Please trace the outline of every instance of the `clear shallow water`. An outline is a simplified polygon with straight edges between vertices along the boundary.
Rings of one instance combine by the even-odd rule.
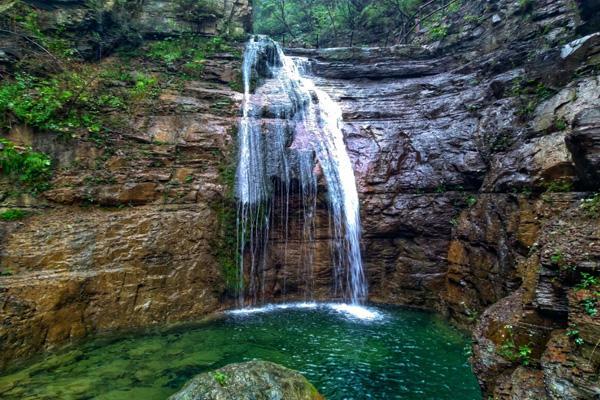
[[[302,372],[330,400],[354,399],[457,400],[481,399],[479,388],[468,364],[464,349],[468,339],[434,315],[417,311],[393,308],[374,308],[362,309],[310,304],[304,304],[297,307],[275,307],[230,313],[217,320],[156,333],[97,339],[48,357],[22,370],[0,378],[0,399],[81,399],[142,400],[165,399],[194,375],[235,362],[257,359],[273,361]]]

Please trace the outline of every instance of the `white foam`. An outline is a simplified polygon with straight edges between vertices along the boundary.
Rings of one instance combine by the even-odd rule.
[[[271,312],[276,310],[287,309],[314,309],[318,307],[318,304],[314,302],[302,302],[298,303],[291,303],[271,304],[260,307],[238,309],[227,311],[227,313],[237,315],[242,315],[260,313],[266,313]]]
[[[250,315],[260,313],[267,313],[279,310],[288,309],[309,309],[326,308],[341,314],[352,319],[364,321],[379,321],[385,319],[385,314],[375,308],[345,303],[327,303],[305,302],[301,302],[297,303],[293,303],[271,304],[260,307],[246,308],[231,310],[227,312],[228,314],[239,315]]]
[[[342,303],[331,303],[326,305],[335,311],[357,319],[370,321],[381,320],[384,318],[384,314],[372,308],[358,305]]]

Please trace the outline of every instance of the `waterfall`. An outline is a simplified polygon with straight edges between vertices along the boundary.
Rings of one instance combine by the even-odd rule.
[[[332,295],[356,304],[367,298],[367,288],[360,250],[360,220],[358,195],[353,169],[343,138],[341,109],[327,93],[317,87],[311,77],[310,64],[307,59],[287,57],[279,45],[266,37],[258,36],[250,40],[245,50],[243,67],[244,97],[238,136],[238,162],[236,188],[238,207],[238,232],[240,287],[240,304],[261,300],[264,295],[269,233],[275,218],[282,224],[287,252],[288,225],[292,176],[297,177],[302,203],[302,262],[301,271],[307,278],[306,298],[312,295],[312,243],[315,239],[315,223],[317,188],[317,178],[315,172],[315,157],[326,181],[332,243],[331,259],[333,276]],[[280,215],[273,215],[277,192],[280,202]],[[260,87],[261,93],[257,94],[252,85]],[[265,119],[272,121],[265,128]],[[243,277],[248,277],[246,288]]]

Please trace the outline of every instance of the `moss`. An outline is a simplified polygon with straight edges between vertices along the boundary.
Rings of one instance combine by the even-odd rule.
[[[237,243],[237,212],[236,203],[234,197],[235,176],[236,170],[235,161],[231,155],[221,155],[219,158],[223,160],[219,168],[219,178],[220,182],[225,188],[225,195],[222,201],[213,203],[212,207],[217,216],[219,231],[218,237],[213,244],[214,254],[219,264],[221,273],[226,287],[227,294],[232,295],[238,294],[241,286],[243,278],[238,270],[239,258]],[[236,132],[232,132],[233,137]]]

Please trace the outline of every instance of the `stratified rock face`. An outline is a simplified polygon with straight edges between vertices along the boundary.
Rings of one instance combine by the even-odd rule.
[[[310,58],[319,85],[343,106],[346,138],[359,184],[363,229],[363,251],[372,300],[437,308],[465,327],[476,323],[474,364],[486,396],[501,399],[533,398],[588,399],[598,395],[596,353],[598,316],[592,309],[596,288],[578,289],[584,273],[597,275],[598,215],[579,206],[598,189],[598,108],[600,104],[598,72],[600,48],[595,35],[578,39],[575,32],[579,20],[570,1],[538,1],[532,7],[508,1],[472,3],[458,21],[450,22],[449,37],[426,48],[397,46],[389,49],[360,49],[288,50],[292,54]],[[326,260],[327,230],[318,231],[317,260]],[[329,279],[326,266],[316,262],[314,273],[323,284]],[[302,255],[291,251],[290,266],[279,270],[289,271]],[[568,338],[557,345],[553,339],[558,334]],[[272,288],[282,288],[276,277]],[[284,256],[275,257],[283,265]]]
[[[171,400],[271,400],[275,399],[288,400],[324,400],[312,384],[305,379],[300,373],[270,362],[260,361],[252,361],[247,363],[232,364],[215,371],[201,374],[192,379],[182,390],[169,398]]]
[[[228,273],[222,261],[235,258],[223,244],[236,223],[226,214],[233,208],[230,172],[233,166],[237,117],[242,95],[231,88],[237,84],[241,61],[238,48],[228,53],[211,54],[204,62],[201,75],[185,78],[184,73],[153,58],[132,55],[125,69],[127,76],[140,74],[156,79],[157,93],[140,100],[144,106],[108,111],[110,119],[118,122],[119,129],[106,129],[96,141],[85,137],[68,140],[56,134],[36,132],[25,126],[17,126],[2,135],[16,144],[47,153],[52,159],[54,172],[51,189],[35,197],[25,193],[15,195],[11,183],[4,178],[0,180],[1,209],[18,207],[26,209],[30,215],[23,220],[0,223],[0,370],[10,367],[14,361],[99,331],[146,326],[195,319],[228,305]],[[51,26],[58,17],[67,19],[66,30],[78,28],[81,41],[97,39],[88,33],[97,29],[85,2],[40,2],[40,20]],[[121,57],[109,57],[88,66],[102,72],[121,68]],[[113,76],[100,82],[116,91],[128,89],[128,78]],[[235,19],[248,17],[247,3],[227,1],[228,6],[242,7],[227,15]],[[114,2],[105,2],[104,18],[120,18]],[[142,11],[150,13],[158,3],[171,7],[181,2],[145,2]],[[144,42],[140,47],[146,51],[151,44]],[[6,43],[0,36],[0,47]]]
[[[584,187],[584,174],[593,175],[594,149],[583,145],[593,140],[594,123],[593,110],[598,104],[595,75],[562,82],[565,88],[542,98],[527,91],[527,80],[532,79],[542,87],[556,84],[560,70],[567,74],[582,63],[592,63],[595,52],[591,44],[576,55],[580,61],[560,57],[559,43],[574,34],[576,15],[566,2],[544,2],[535,7],[534,16],[529,16],[513,2],[507,1],[489,5],[475,4],[464,12],[480,13],[477,26],[460,21],[445,42],[428,47],[397,46],[387,49],[290,49],[288,53],[309,58],[319,85],[341,104],[344,115],[346,142],[353,161],[361,198],[363,234],[363,252],[373,300],[443,309],[465,322],[521,285],[516,266],[536,240],[541,218],[552,216],[552,208],[528,196],[530,192],[539,193],[558,183]],[[326,260],[327,231],[325,227],[317,233],[317,260]],[[576,162],[565,141],[571,134],[581,154]],[[577,113],[588,113],[579,135],[574,127]],[[286,271],[297,267],[302,261],[293,256],[286,259],[288,266],[279,268]],[[328,278],[326,268],[317,263],[315,274],[325,283]],[[535,33],[539,28],[552,33],[545,36]],[[502,14],[499,22],[493,20],[498,12]],[[541,50],[543,44],[552,50]]]

